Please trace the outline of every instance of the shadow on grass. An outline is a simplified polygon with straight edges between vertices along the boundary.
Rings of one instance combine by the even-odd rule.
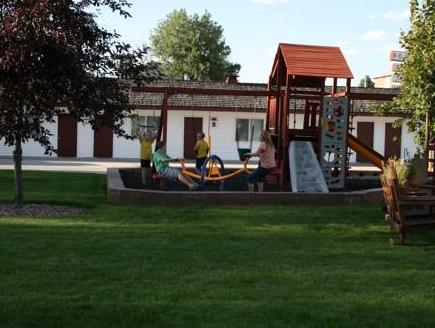
[[[44,204],[63,205],[90,208],[94,208],[106,201],[106,176],[104,175],[81,173],[45,172],[40,172],[24,171],[24,197],[26,203]],[[14,184],[13,171],[4,170],[0,170],[0,179],[1,183],[0,194],[0,203],[13,203],[14,199]]]

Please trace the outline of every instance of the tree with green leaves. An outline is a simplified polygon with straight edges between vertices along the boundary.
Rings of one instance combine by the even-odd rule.
[[[151,49],[160,62],[165,73],[172,78],[196,80],[209,80],[216,81],[223,80],[226,74],[238,74],[241,65],[232,63],[228,60],[231,50],[223,37],[223,28],[216,22],[212,20],[210,13],[207,12],[201,16],[195,14],[189,16],[185,9],[172,11],[164,20],[160,22],[151,35]]]
[[[142,79],[149,80],[153,78],[154,66],[145,60],[146,49],[133,50],[129,45],[118,41],[119,35],[99,27],[96,21],[95,8],[104,6],[126,18],[131,15],[126,11],[131,4],[125,0],[3,0],[0,4],[0,141],[13,148],[13,156],[15,167],[15,204],[20,207],[23,203],[22,144],[30,140],[34,140],[44,146],[47,154],[57,151],[48,138],[53,134],[43,125],[47,122],[55,122],[57,116],[66,112],[70,114],[78,121],[88,123],[95,129],[98,121],[112,128],[117,135],[129,137],[122,127],[124,118],[129,115],[132,109],[129,105],[128,92],[131,83],[124,80],[128,78],[139,83]]]
[[[422,146],[427,150],[428,142],[430,138],[435,133],[435,122],[433,118],[435,114],[435,0],[410,0],[410,10],[411,14],[410,21],[411,24],[408,32],[402,33],[401,40],[401,45],[405,49],[407,54],[404,63],[402,64],[398,73],[402,83],[401,92],[392,102],[384,104],[377,109],[377,112],[381,114],[390,114],[395,115],[400,114],[404,117],[396,123],[399,124],[405,121],[408,127],[416,136],[416,142]]]
[[[375,83],[372,80],[369,75],[365,75],[363,79],[361,79],[359,85],[357,86],[364,88],[373,88],[375,87]]]

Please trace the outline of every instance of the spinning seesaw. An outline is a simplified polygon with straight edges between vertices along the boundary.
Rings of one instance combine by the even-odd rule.
[[[247,167],[250,157],[247,157],[244,162],[243,167],[230,173],[225,174],[223,161],[216,155],[210,155],[206,160],[202,166],[200,174],[189,171],[185,165],[184,161],[180,161],[182,170],[182,174],[198,180],[200,181],[200,185],[204,190],[206,187],[206,182],[215,182],[220,181],[220,190],[222,191],[224,188],[224,181],[228,179],[243,173],[248,174],[252,172]]]

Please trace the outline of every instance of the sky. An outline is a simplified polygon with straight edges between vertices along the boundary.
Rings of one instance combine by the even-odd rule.
[[[409,26],[408,0],[161,0],[157,1],[131,0],[132,6],[130,10],[133,18],[125,19],[105,10],[100,12],[98,22],[107,29],[116,30],[121,36],[121,40],[136,46],[148,44],[150,34],[160,21],[164,19],[171,10],[185,8],[189,14],[210,12],[213,20],[219,23],[224,28],[224,37],[232,52],[229,59],[242,65],[239,75],[239,82],[267,83],[276,50],[279,43],[292,43],[334,46],[340,47],[355,77],[353,84],[357,84],[366,75],[373,77],[383,75],[391,69],[388,54],[390,50],[400,50],[399,41],[400,33],[407,30]]]

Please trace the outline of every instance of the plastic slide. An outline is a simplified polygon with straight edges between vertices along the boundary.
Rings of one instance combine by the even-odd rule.
[[[329,191],[324,179],[319,162],[312,146],[311,142],[305,141],[291,141],[289,148],[289,160],[290,168],[291,186],[293,192],[327,192]]]
[[[383,163],[386,159],[380,154],[357,139],[357,138],[350,134],[348,136],[348,146],[375,166],[381,169],[382,171],[383,167]]]

